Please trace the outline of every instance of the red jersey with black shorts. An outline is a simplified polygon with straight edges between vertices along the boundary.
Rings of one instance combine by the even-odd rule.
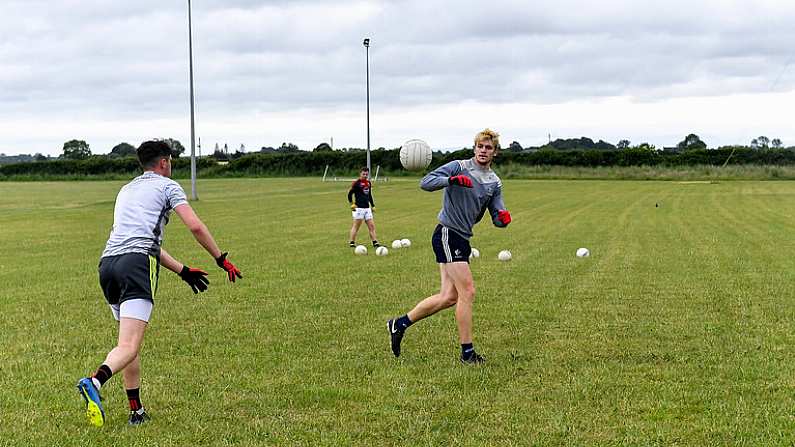
[[[348,202],[355,203],[357,208],[369,208],[376,205],[373,201],[373,194],[371,188],[370,180],[364,179],[358,179],[351,184],[351,188],[348,192]]]
[[[348,193],[348,201],[355,204],[357,208],[367,208],[374,207],[374,204],[371,191],[371,183],[366,179],[358,179],[352,183],[351,188]],[[355,201],[351,199],[355,197]]]

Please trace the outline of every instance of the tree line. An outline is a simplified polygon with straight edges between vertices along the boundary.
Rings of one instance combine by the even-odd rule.
[[[795,151],[788,149],[754,149],[747,147],[727,147],[716,149],[697,149],[681,152],[667,152],[635,147],[622,150],[611,151],[589,150],[562,151],[546,149],[530,152],[503,152],[494,160],[497,168],[504,165],[605,167],[612,166],[695,166],[702,165],[721,166],[725,164],[738,165],[795,165]],[[284,176],[321,176],[328,165],[335,175],[348,175],[355,172],[365,164],[366,156],[365,151],[350,151],[275,153],[250,153],[221,165],[214,157],[203,157],[196,160],[201,177]],[[133,176],[141,171],[134,157],[111,159],[93,157],[83,160],[54,160],[46,162],[9,164],[0,166],[0,178],[48,178],[92,176]],[[382,173],[393,175],[404,172],[399,160],[399,149],[371,151],[372,166],[380,166]],[[458,151],[434,154],[429,170],[455,159],[472,157],[472,149],[463,149]],[[189,176],[190,157],[181,157],[173,161],[174,175],[180,179]]]
[[[595,142],[589,138],[557,139],[543,146],[524,148],[517,142],[510,143],[494,161],[497,166],[505,164],[599,167],[616,166],[680,166],[741,164],[760,165],[795,165],[795,147],[785,148],[779,139],[762,136],[753,139],[750,145],[726,146],[709,149],[704,141],[695,134],[689,134],[674,147],[657,148],[647,143],[633,144],[627,140],[621,140],[615,145],[599,140]],[[227,151],[216,150],[213,154],[198,159],[198,166],[204,176],[282,176],[321,175],[328,165],[336,173],[353,172],[365,164],[366,156],[364,149],[358,148],[333,149],[326,143],[321,143],[312,151],[303,151],[296,145],[286,142],[277,148],[265,147],[256,152],[237,151],[231,154]],[[134,156],[136,148],[126,142],[116,145],[108,155],[91,155],[89,145],[82,140],[70,140],[64,144],[64,152],[60,158],[49,158],[32,163],[15,163],[0,165],[0,177],[48,177],[69,176],[134,175],[140,169]],[[399,148],[391,149],[381,147],[370,152],[373,166],[380,165],[382,170],[393,174],[403,171],[399,158]],[[165,139],[173,149],[175,176],[186,175],[189,170],[189,159],[181,156],[185,150],[179,140]],[[454,159],[473,156],[470,147],[451,152],[434,152],[429,170]]]

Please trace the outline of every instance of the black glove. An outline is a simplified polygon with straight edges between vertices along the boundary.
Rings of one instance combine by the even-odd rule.
[[[226,271],[228,275],[229,281],[235,282],[236,278],[242,278],[242,274],[240,270],[236,266],[226,259],[228,252],[226,252],[216,258],[216,262],[218,266]]]
[[[179,275],[183,281],[185,281],[192,289],[195,295],[202,291],[207,290],[209,281],[206,277],[208,273],[199,269],[191,268],[185,265],[184,265]]]

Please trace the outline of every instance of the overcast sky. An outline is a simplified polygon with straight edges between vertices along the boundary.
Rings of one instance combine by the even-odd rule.
[[[306,151],[334,137],[334,147],[365,147],[366,141],[365,51],[361,39],[370,36],[371,122],[372,147],[397,147],[410,138],[422,138],[435,148],[465,147],[477,131],[487,126],[501,132],[504,146],[515,140],[526,146],[543,144],[548,139],[586,136],[615,143],[621,139],[670,147],[694,131],[711,146],[747,142],[759,135],[782,139],[785,145],[795,145],[792,110],[795,99],[795,1],[785,0],[532,0],[263,1],[245,0],[193,0],[196,129],[205,153],[226,142],[232,150],[244,144],[248,151],[292,141]],[[120,141],[136,145],[148,138],[173,137],[190,146],[186,1],[0,0],[0,152],[60,154],[65,140],[86,139],[94,153],[106,153]]]

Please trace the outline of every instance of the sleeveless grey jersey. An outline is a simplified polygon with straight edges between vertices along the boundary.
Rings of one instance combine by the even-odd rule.
[[[494,171],[489,168],[483,168],[472,159],[467,160],[455,160],[444,165],[431,172],[422,179],[420,185],[423,190],[433,191],[445,188],[442,207],[438,217],[440,223],[456,232],[466,239],[472,238],[472,227],[481,220],[487,209],[494,225],[498,227],[505,226],[497,219],[499,211],[505,209],[501,192],[501,181]],[[449,176],[465,175],[470,178],[473,184],[472,189],[456,185],[449,186]]]
[[[102,257],[114,256],[129,253],[138,253],[159,256],[165,226],[168,222],[170,213],[176,206],[187,203],[185,192],[177,182],[153,172],[148,171],[134,179],[120,190],[116,199],[114,213],[114,223]]]

